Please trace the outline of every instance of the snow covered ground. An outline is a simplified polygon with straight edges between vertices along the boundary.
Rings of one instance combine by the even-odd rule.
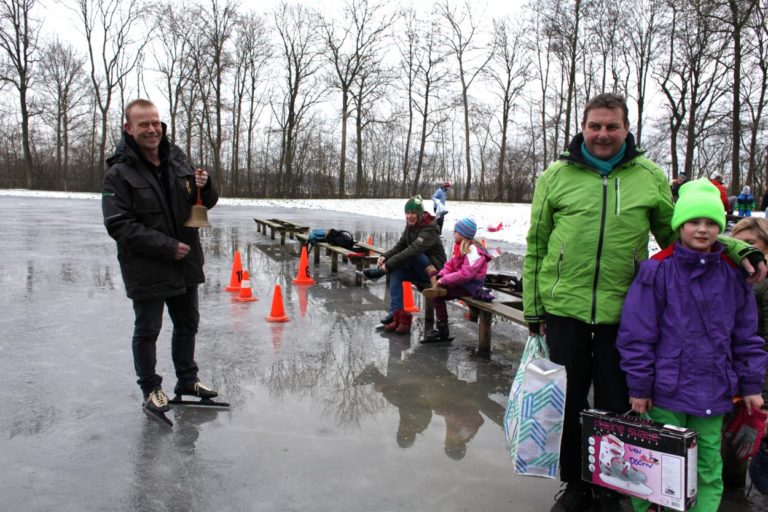
[[[451,230],[456,220],[469,216],[473,217],[478,225],[478,238],[489,240],[498,240],[524,246],[530,219],[530,204],[471,202],[448,200],[447,207],[449,212],[444,227],[445,231]],[[250,206],[258,207],[271,206],[302,209],[316,209],[346,212],[369,216],[391,219],[403,219],[405,199],[258,199],[220,198],[220,204]],[[0,189],[0,195],[15,196],[73,198],[85,198],[100,199],[100,194],[25,190],[26,189]],[[424,206],[428,211],[432,212],[432,200],[426,197]],[[495,232],[489,231],[489,227],[495,229],[502,223],[502,228]]]

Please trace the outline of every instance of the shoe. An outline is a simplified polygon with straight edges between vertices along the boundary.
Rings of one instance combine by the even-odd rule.
[[[448,324],[447,320],[445,321],[438,321],[435,329],[426,334],[423,340],[420,342],[424,344],[429,343],[433,343],[451,341],[449,334]]]
[[[432,287],[424,289],[422,292],[425,298],[432,299],[439,297],[443,297],[447,295],[447,289],[437,286],[432,286]]]
[[[402,310],[396,310],[392,315],[392,321],[385,325],[383,329],[386,331],[395,331],[398,326],[400,321],[401,315],[406,313]]]
[[[380,268],[376,267],[377,268],[371,268],[363,270],[363,273],[366,278],[370,280],[375,281],[384,276],[386,272]]]
[[[210,387],[203,384],[199,381],[197,381],[191,384],[185,384],[177,383],[174,389],[174,393],[177,395],[192,395],[208,399],[216,397],[219,393]]]
[[[628,497],[612,491],[610,490],[602,488],[596,491],[597,496],[598,510],[601,512],[627,512],[632,511],[631,503]]]
[[[584,512],[591,509],[593,502],[593,496],[590,488],[584,485],[575,485],[570,483],[556,495],[556,502],[549,512]]]
[[[410,334],[411,327],[413,315],[404,311],[401,311],[397,327],[395,329],[395,333],[400,334]]]
[[[380,320],[380,323],[385,325],[391,323],[394,319],[394,312],[390,312],[384,317]]]
[[[170,407],[167,395],[159,387],[149,392],[145,397],[144,407],[151,412],[158,413],[163,413],[169,411]]]

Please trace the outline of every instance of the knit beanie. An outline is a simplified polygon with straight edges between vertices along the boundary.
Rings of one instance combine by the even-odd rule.
[[[424,210],[422,197],[419,194],[410,198],[406,203],[404,209],[405,213],[411,212],[415,212],[419,214],[423,214]]]
[[[476,222],[471,218],[467,217],[460,220],[456,222],[454,226],[454,230],[464,237],[471,240],[474,239],[477,229]]]
[[[687,221],[698,218],[707,218],[716,222],[719,226],[722,233],[725,228],[725,213],[718,189],[706,178],[688,181],[679,188],[679,198],[675,205],[671,223],[672,230],[677,231],[679,227]]]

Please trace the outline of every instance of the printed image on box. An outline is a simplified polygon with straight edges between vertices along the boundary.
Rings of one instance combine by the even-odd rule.
[[[656,503],[671,509],[683,511],[692,508],[696,502],[697,433],[693,430],[666,425],[637,417],[615,414],[597,410],[588,410],[581,413],[583,440],[583,479],[594,484]]]

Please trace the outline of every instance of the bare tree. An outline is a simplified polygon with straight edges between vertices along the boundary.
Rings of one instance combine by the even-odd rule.
[[[472,183],[472,175],[470,133],[471,128],[469,117],[470,108],[468,91],[474,81],[484,69],[493,56],[494,50],[493,45],[487,46],[478,44],[477,40],[479,24],[473,17],[471,6],[467,1],[459,13],[449,5],[448,0],[439,6],[439,14],[449,26],[449,31],[444,38],[444,42],[455,58],[458,66],[458,76],[461,87],[461,97],[464,114],[464,129],[466,181],[463,199],[468,201]]]
[[[758,172],[758,165],[761,159],[761,151],[758,147],[760,133],[765,131],[764,115],[768,98],[768,12],[764,9],[755,9],[749,28],[752,42],[748,57],[747,72],[744,73],[745,83],[743,90],[744,104],[749,116],[748,140],[746,144],[748,160],[746,184],[755,185],[759,178],[765,187],[768,183],[768,168],[764,169],[765,174],[760,176]]]
[[[100,115],[100,136],[98,142],[98,165],[104,165],[107,139],[109,131],[109,114],[115,90],[118,85],[134,68],[147,41],[147,36],[139,27],[139,23],[143,18],[145,12],[140,0],[77,0],[77,9],[87,43],[90,68],[90,79],[94,90],[96,106]],[[98,187],[98,181],[95,176],[95,161],[89,171],[89,182],[91,187]]]
[[[628,48],[624,53],[624,57],[627,63],[627,67],[634,70],[635,98],[637,104],[638,116],[637,125],[635,129],[635,139],[638,146],[642,146],[642,137],[644,125],[646,100],[648,93],[647,88],[649,81],[649,76],[658,53],[663,28],[663,5],[665,0],[634,0],[631,9],[634,15],[626,17],[626,23],[622,25],[622,37],[627,43]]]
[[[494,200],[501,201],[508,190],[505,178],[505,163],[507,152],[508,135],[511,115],[519,96],[526,86],[529,78],[530,61],[528,56],[524,54],[523,33],[523,27],[519,23],[511,28],[508,20],[494,20],[494,34],[496,51],[490,73],[491,78],[497,89],[496,94],[501,101],[499,152]]]
[[[346,164],[347,126],[350,113],[351,88],[358,76],[365,71],[366,67],[374,65],[378,47],[386,31],[393,21],[393,17],[383,18],[379,14],[383,4],[372,3],[368,0],[354,0],[346,2],[343,11],[345,19],[341,27],[332,19],[321,19],[326,46],[329,53],[327,55],[333,67],[334,76],[333,87],[341,91],[341,138],[340,165],[338,181],[338,197],[346,197]]]
[[[179,4],[169,3],[159,7],[157,13],[159,38],[160,44],[154,46],[154,56],[157,68],[164,80],[164,98],[168,103],[169,109],[170,141],[177,144],[178,128],[178,120],[181,98],[193,77],[191,54],[193,45],[189,32],[189,27],[194,26],[194,11],[184,8]]]
[[[76,113],[80,104],[90,92],[88,87],[87,78],[84,69],[85,61],[84,57],[80,56],[71,45],[63,43],[57,39],[48,43],[42,52],[41,65],[41,84],[43,94],[49,98],[49,105],[44,110],[49,118],[54,129],[55,140],[56,164],[55,168],[64,190],[70,190],[70,127],[77,117],[84,116],[85,112]]]
[[[721,27],[725,34],[726,40],[731,41],[731,62],[732,86],[731,95],[732,101],[731,120],[731,176],[730,187],[733,194],[741,190],[741,176],[740,153],[742,130],[741,114],[742,84],[743,33],[752,15],[753,10],[757,7],[758,2],[754,0],[717,0],[711,9],[705,8],[702,15],[711,16],[715,24]]]
[[[283,60],[282,92],[279,105],[273,104],[273,109],[281,130],[281,142],[276,191],[278,195],[293,191],[298,183],[294,171],[294,160],[296,156],[297,140],[303,122],[310,109],[325,92],[316,79],[321,59],[320,46],[323,41],[319,38],[316,18],[306,8],[298,4],[292,5],[282,2],[273,15],[274,23],[280,39],[280,55]]]
[[[726,92],[722,85],[726,75],[723,62],[724,38],[720,37],[711,17],[705,15],[698,0],[686,0],[684,6],[675,1],[668,4],[672,18],[666,44],[667,60],[656,75],[656,80],[666,98],[670,117],[670,144],[673,172],[675,176],[679,173],[678,138],[684,128],[684,163],[682,172],[688,176],[693,177],[697,144],[703,143],[705,133],[713,127],[717,118],[715,110],[719,101]]]
[[[33,164],[30,140],[30,118],[32,114],[28,100],[28,96],[32,85],[34,58],[37,51],[37,41],[39,28],[36,21],[32,17],[31,12],[35,4],[35,0],[0,0],[0,51],[2,55],[0,62],[0,81],[12,85],[18,94],[19,110],[21,123],[21,142],[23,154],[23,162],[27,188],[33,188]]]
[[[224,178],[222,151],[224,133],[223,122],[224,113],[227,108],[225,93],[225,75],[233,64],[228,45],[233,33],[237,17],[238,3],[233,0],[209,0],[209,8],[201,8],[198,13],[202,36],[196,54],[196,85],[199,91],[202,109],[203,132],[210,146],[212,160],[211,165],[214,177],[220,185],[222,191],[226,191],[228,183]]]

